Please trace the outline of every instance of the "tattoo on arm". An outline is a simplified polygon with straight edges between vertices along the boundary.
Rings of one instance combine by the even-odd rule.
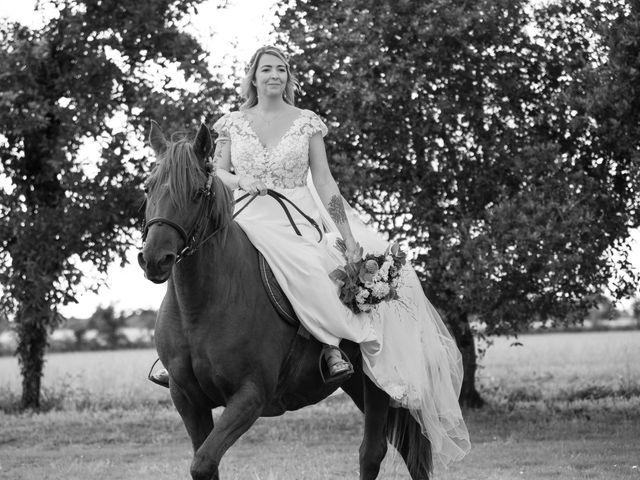
[[[222,156],[222,143],[218,143],[216,146],[213,160],[215,164],[218,164]]]
[[[341,198],[337,195],[333,195],[330,200],[328,206],[327,210],[331,217],[333,221],[337,224],[343,223],[347,223],[347,219],[343,204]]]

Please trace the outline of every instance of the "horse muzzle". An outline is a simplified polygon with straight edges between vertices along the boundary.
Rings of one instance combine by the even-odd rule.
[[[159,284],[166,282],[170,276],[177,259],[177,254],[170,252],[166,252],[158,254],[152,254],[144,249],[138,254],[138,263],[143,270],[146,278],[154,283]]]

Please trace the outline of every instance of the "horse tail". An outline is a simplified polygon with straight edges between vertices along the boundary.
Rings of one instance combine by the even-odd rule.
[[[409,410],[402,408],[390,408],[388,413],[387,426],[387,438],[400,454],[404,460],[412,479],[415,480],[429,480],[431,474],[433,469],[431,444],[429,440],[422,432],[419,423],[414,419]]]

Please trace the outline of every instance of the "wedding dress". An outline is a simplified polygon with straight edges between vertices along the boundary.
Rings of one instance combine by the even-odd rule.
[[[394,405],[409,409],[430,441],[435,460],[445,464],[461,459],[470,449],[469,436],[458,402],[463,372],[460,352],[438,314],[424,294],[416,274],[408,263],[403,268],[398,289],[399,299],[381,303],[369,312],[355,314],[338,299],[338,286],[327,275],[346,261],[334,245],[339,233],[314,188],[309,169],[309,140],[316,132],[326,136],[327,127],[316,114],[303,109],[274,147],[265,148],[243,111],[226,114],[212,126],[218,135],[217,141],[230,141],[231,163],[236,175],[253,177],[287,197],[328,231],[320,243],[318,231],[292,208],[291,212],[302,235],[296,235],[280,205],[271,196],[259,196],[236,217],[236,221],[259,251],[264,255],[302,323],[317,340],[336,346],[342,338],[360,344],[366,374],[381,388],[389,394]],[[354,210],[345,205],[354,236],[367,252],[381,253],[387,248],[387,242],[358,218]],[[236,190],[236,199],[245,192]],[[235,207],[242,208],[244,201]]]

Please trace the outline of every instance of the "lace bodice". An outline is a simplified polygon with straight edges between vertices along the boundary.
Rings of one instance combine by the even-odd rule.
[[[266,148],[259,139],[246,115],[241,111],[234,112],[224,115],[212,127],[218,134],[217,142],[230,139],[231,162],[236,174],[251,176],[262,181],[268,188],[283,188],[288,189],[306,185],[309,162],[309,140],[314,134],[320,132],[324,137],[327,132],[327,127],[314,112],[303,109],[274,147]]]

